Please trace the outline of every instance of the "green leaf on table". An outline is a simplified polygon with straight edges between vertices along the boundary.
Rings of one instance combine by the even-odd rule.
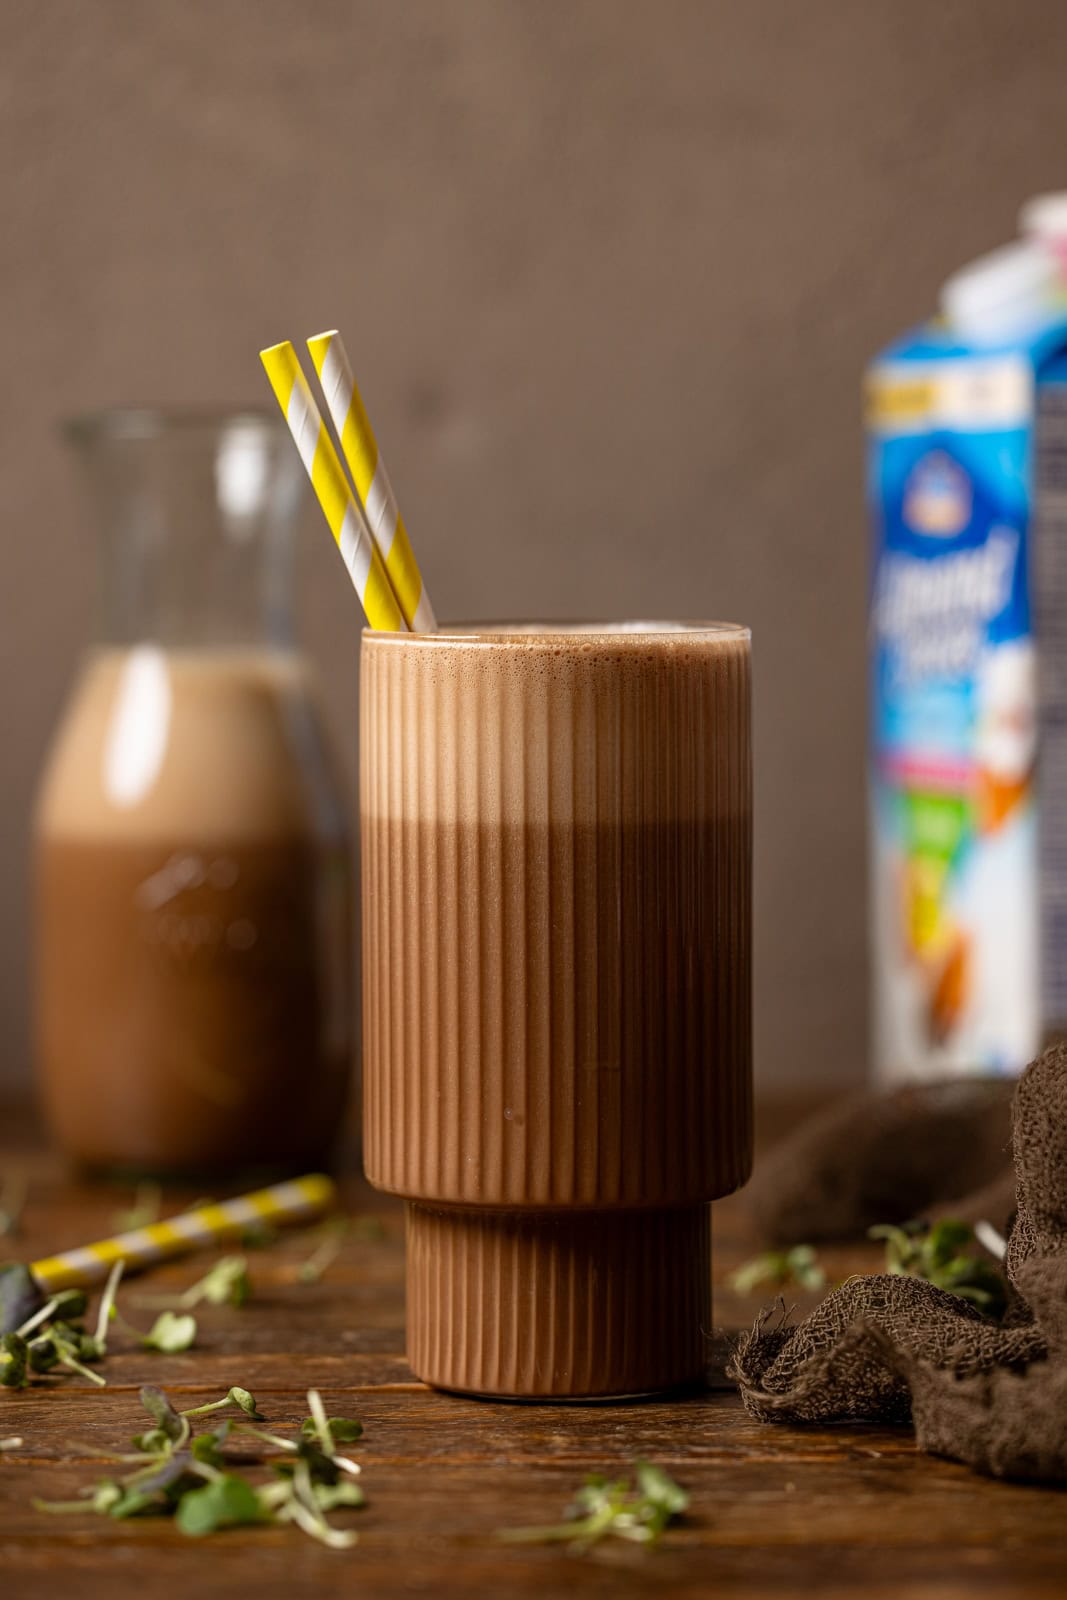
[[[670,1517],[682,1515],[689,1508],[690,1498],[688,1492],[680,1487],[664,1469],[646,1461],[638,1461],[635,1465],[635,1475],[638,1489],[650,1506],[658,1506]]]
[[[360,1485],[349,1479],[341,1479],[335,1484],[318,1483],[314,1484],[314,1496],[319,1509],[325,1513],[341,1507],[358,1508],[365,1504],[365,1495]]]
[[[200,1480],[194,1473],[194,1459],[190,1448],[174,1448],[168,1450],[145,1465],[125,1480],[125,1488],[140,1495],[171,1503],[189,1488],[196,1486]]]
[[[0,1338],[0,1386],[11,1388],[21,1388],[27,1385],[28,1351],[27,1340],[17,1333],[5,1333]]]
[[[115,1520],[124,1520],[150,1512],[157,1512],[163,1509],[155,1495],[145,1493],[134,1487],[121,1492],[117,1499],[108,1496],[106,1514]]]
[[[610,1480],[601,1475],[588,1476],[565,1513],[565,1520],[556,1524],[501,1530],[497,1535],[501,1540],[514,1543],[566,1543],[578,1552],[584,1551],[603,1538],[611,1536],[643,1544],[656,1543],[674,1520],[688,1509],[689,1496],[664,1469],[641,1460],[634,1467],[634,1485],[625,1479]]]
[[[178,1302],[181,1308],[188,1309],[205,1300],[214,1305],[229,1305],[236,1308],[244,1306],[251,1296],[252,1286],[247,1270],[247,1263],[244,1256],[237,1255],[223,1257],[199,1280],[182,1293]]]
[[[326,1420],[334,1441],[341,1443],[352,1443],[362,1436],[363,1428],[359,1420],[331,1417]],[[302,1423],[301,1432],[305,1438],[314,1438],[318,1432],[314,1417],[309,1417]]]
[[[28,1346],[28,1358],[30,1370],[36,1374],[44,1374],[54,1369],[59,1359],[59,1353],[52,1339],[47,1335],[42,1335],[31,1340]]]
[[[195,1317],[187,1313],[176,1313],[168,1310],[161,1312],[149,1332],[142,1337],[143,1347],[167,1353],[179,1353],[189,1350],[194,1344],[197,1334],[197,1323]]]
[[[140,1402],[155,1424],[157,1429],[170,1441],[177,1441],[187,1433],[187,1426],[164,1392],[155,1385],[143,1385],[140,1391]]]
[[[234,1386],[228,1391],[228,1399],[250,1417],[256,1420],[265,1420],[258,1409],[257,1404],[251,1392],[242,1387]]]
[[[314,1436],[294,1440],[271,1434],[247,1421],[227,1417],[212,1431],[194,1436],[190,1418],[234,1406],[247,1417],[260,1419],[252,1392],[236,1384],[221,1398],[179,1413],[162,1390],[148,1384],[140,1397],[155,1425],[134,1440],[139,1454],[111,1457],[134,1467],[82,1490],[80,1499],[64,1502],[33,1502],[49,1513],[97,1514],[120,1520],[150,1514],[175,1515],[179,1527],[190,1537],[202,1537],[227,1527],[264,1523],[279,1527],[291,1524],[329,1549],[348,1549],[356,1540],[354,1530],[335,1528],[327,1519],[328,1511],[361,1507],[363,1492],[351,1479],[360,1472],[358,1464],[334,1452],[334,1442],[319,1394],[312,1389],[307,1396],[315,1426]],[[233,1434],[260,1442],[257,1462],[268,1475],[259,1485],[231,1468],[225,1458],[224,1444]],[[359,1424],[338,1418],[338,1428],[348,1437],[355,1437]],[[281,1455],[263,1458],[262,1445]]]
[[[215,1412],[224,1409],[230,1405],[235,1405],[247,1415],[257,1421],[266,1420],[259,1411],[254,1397],[247,1389],[234,1385],[221,1399],[196,1407],[188,1408],[180,1414],[183,1419]]]
[[[85,1314],[88,1306],[88,1295],[84,1290],[73,1288],[66,1288],[50,1298],[53,1309],[52,1315],[55,1319],[69,1323],[74,1322]]]
[[[814,1248],[807,1244],[801,1244],[784,1251],[768,1251],[749,1260],[731,1274],[728,1281],[733,1291],[739,1295],[748,1295],[763,1285],[780,1289],[791,1283],[809,1292],[817,1292],[826,1287],[827,1277]]]
[[[90,1503],[93,1511],[99,1514],[110,1514],[111,1510],[123,1497],[123,1489],[120,1483],[113,1479],[104,1479],[99,1481],[94,1490]]]
[[[881,1224],[868,1229],[868,1237],[884,1242],[886,1250],[885,1270],[891,1274],[921,1278],[969,1302],[994,1320],[1002,1316],[1007,1304],[1007,1284],[995,1264],[984,1257],[973,1253],[975,1235],[971,1224],[947,1217],[930,1226],[919,1220],[900,1225]]]
[[[229,1424],[225,1420],[216,1431],[197,1435],[192,1439],[190,1447],[194,1460],[211,1466],[222,1467],[222,1446],[229,1434]]]
[[[310,1256],[299,1265],[296,1271],[296,1280],[303,1284],[313,1284],[319,1282],[325,1272],[341,1252],[350,1229],[350,1220],[344,1216],[330,1218],[322,1227],[320,1242]]]
[[[239,1236],[239,1242],[242,1248],[259,1250],[269,1248],[278,1242],[281,1237],[280,1229],[264,1221],[257,1221],[249,1224],[242,1230]]]
[[[0,1334],[17,1331],[46,1304],[46,1298],[29,1269],[21,1264],[8,1264],[0,1267]]]
[[[267,1519],[267,1514],[254,1487],[243,1476],[232,1474],[225,1474],[182,1496],[176,1515],[177,1523],[182,1532],[191,1537],[200,1537],[227,1527],[259,1523]]]
[[[154,1181],[141,1182],[137,1187],[132,1205],[127,1209],[117,1211],[113,1214],[112,1223],[114,1230],[119,1233],[139,1230],[158,1222],[161,1217],[163,1193],[160,1184]]]
[[[167,1449],[172,1442],[160,1428],[153,1428],[132,1436],[131,1442],[135,1450],[151,1455],[155,1455]]]

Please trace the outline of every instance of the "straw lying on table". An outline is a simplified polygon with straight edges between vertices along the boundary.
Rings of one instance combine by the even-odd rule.
[[[289,340],[259,352],[266,372],[372,628],[393,631],[434,631],[436,620],[403,520],[339,334],[332,330],[307,341],[354,485],[354,493]]]
[[[68,1287],[87,1288],[105,1280],[114,1262],[121,1260],[130,1270],[186,1254],[247,1229],[250,1225],[306,1222],[332,1209],[336,1199],[335,1184],[325,1175],[312,1174],[220,1203],[206,1205],[183,1214],[33,1263],[30,1269],[40,1289],[49,1294]]]

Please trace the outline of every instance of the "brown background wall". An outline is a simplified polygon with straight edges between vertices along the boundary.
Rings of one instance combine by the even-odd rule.
[[[864,359],[929,308],[938,282],[959,263],[1010,236],[1022,197],[1067,182],[1067,13],[1060,4],[930,0],[401,0],[0,0],[0,497],[3,543],[0,702],[5,741],[0,882],[0,1080],[27,1072],[26,835],[35,775],[90,624],[93,548],[51,426],[58,415],[104,402],[264,400],[257,348],[337,322],[344,328],[441,615],[710,614],[750,622],[757,652],[757,1047],[764,1074],[842,1077],[861,1072],[865,1055],[864,748],[864,533],[857,394]],[[302,596],[340,740],[353,755],[358,613],[324,531],[308,519]]]

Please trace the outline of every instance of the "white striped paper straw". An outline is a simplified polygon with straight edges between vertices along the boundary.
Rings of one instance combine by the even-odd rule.
[[[437,629],[436,619],[371,425],[338,330],[331,330],[308,339],[308,347],[357,492],[363,504],[366,517],[410,630],[423,633]]]
[[[290,341],[285,341],[260,352],[261,360],[281,409],[371,627],[387,631],[406,631],[406,624],[387,573],[361,509],[348,484],[345,474]]]
[[[115,1261],[134,1269],[189,1253],[260,1223],[281,1224],[306,1222],[334,1208],[337,1188],[326,1175],[311,1174],[217,1204],[210,1204],[168,1219],[35,1262],[30,1269],[40,1288],[47,1294],[69,1287],[87,1288],[105,1280]]]

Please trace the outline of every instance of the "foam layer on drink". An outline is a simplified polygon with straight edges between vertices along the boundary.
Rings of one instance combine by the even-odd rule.
[[[616,629],[577,625],[548,630],[510,625],[449,630],[416,639],[368,634],[363,657],[363,751],[361,799],[364,816],[460,823],[597,825],[747,815],[750,801],[747,754],[738,766],[738,740],[749,736],[749,631],[727,625],[638,625]]]

